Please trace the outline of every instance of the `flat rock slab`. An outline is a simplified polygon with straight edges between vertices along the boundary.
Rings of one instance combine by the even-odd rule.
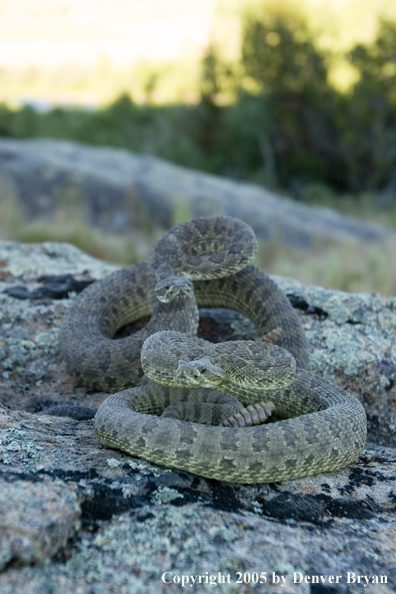
[[[115,269],[65,244],[24,245],[0,241],[0,290],[0,324],[0,592],[4,594],[178,592],[190,587],[192,575],[202,583],[191,586],[191,591],[213,591],[210,581],[217,580],[216,592],[361,592],[390,593],[396,590],[396,465],[395,436],[396,299],[362,294],[356,295],[305,286],[293,279],[275,278],[297,309],[311,346],[311,369],[355,393],[366,407],[369,421],[369,441],[359,461],[343,470],[276,484],[245,486],[219,482],[157,466],[99,445],[94,436],[91,417],[106,395],[77,386],[60,359],[57,340],[62,316],[76,292],[71,277],[80,283],[101,277]],[[228,326],[227,333],[249,336],[253,329],[241,318],[221,310],[202,312],[201,334]],[[17,299],[10,290],[19,286],[25,289]],[[265,584],[252,586],[257,574]],[[54,299],[53,287],[65,286]]]
[[[116,233],[154,225],[169,229],[182,214],[182,219],[211,214],[226,214],[240,218],[250,224],[260,239],[271,240],[294,246],[310,248],[322,241],[382,241],[394,234],[378,226],[340,214],[331,209],[304,205],[253,184],[235,182],[227,179],[174,165],[163,160],[143,154],[134,154],[125,150],[91,146],[76,142],[38,139],[30,140],[0,139],[0,193],[11,195],[20,202],[23,212],[30,218],[54,214],[57,208],[74,205],[74,216],[83,218],[91,225]]]

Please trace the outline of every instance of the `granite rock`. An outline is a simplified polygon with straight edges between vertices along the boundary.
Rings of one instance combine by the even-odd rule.
[[[292,279],[274,277],[297,310],[310,341],[310,369],[356,394],[366,408],[369,424],[368,444],[357,462],[342,470],[270,485],[234,485],[160,467],[99,445],[92,430],[92,415],[106,395],[75,384],[59,357],[58,336],[61,319],[80,285],[69,284],[66,278],[85,283],[110,273],[116,268],[89,257],[70,245],[49,243],[30,245],[0,241],[0,569],[0,592],[6,594],[44,594],[77,592],[83,594],[181,592],[183,587],[200,592],[215,590],[221,592],[281,591],[291,593],[369,592],[387,594],[396,590],[396,460],[395,441],[396,299],[378,295],[350,294],[305,286]],[[227,334],[250,336],[253,329],[240,316],[220,310],[201,311],[201,336],[207,336],[219,327]],[[57,276],[66,288],[53,297]],[[263,571],[266,586],[253,584]],[[18,286],[26,290],[15,297],[10,289]],[[193,587],[190,575],[201,579]]]
[[[156,225],[164,229],[171,227],[175,222],[196,216],[212,214],[225,214],[241,218],[252,226],[259,239],[273,241],[303,248],[311,248],[324,241],[382,241],[395,234],[376,225],[346,216],[328,208],[305,205],[253,184],[238,182],[178,166],[145,154],[134,154],[125,150],[106,147],[95,147],[75,142],[44,139],[20,140],[2,138],[0,142],[0,194],[13,196],[28,219],[43,216],[53,216],[57,209],[67,206],[74,216],[85,220],[89,225],[115,233]]]

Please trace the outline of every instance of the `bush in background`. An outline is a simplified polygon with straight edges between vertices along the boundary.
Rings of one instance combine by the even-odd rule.
[[[396,189],[396,24],[382,21],[377,39],[369,45],[357,45],[348,56],[350,63],[358,72],[357,81],[346,94],[336,90],[329,80],[329,67],[333,56],[318,49],[304,21],[295,15],[266,14],[245,21],[241,63],[233,66],[222,63],[214,47],[210,47],[203,60],[199,103],[157,106],[135,104],[128,94],[122,94],[111,106],[93,111],[57,108],[41,114],[28,105],[16,111],[0,105],[0,135],[21,138],[28,138],[40,136],[72,139],[95,144],[115,146],[159,156],[179,164],[239,179],[245,179],[286,190],[303,200],[310,185],[326,187],[325,195],[368,192],[380,194],[394,205]]]

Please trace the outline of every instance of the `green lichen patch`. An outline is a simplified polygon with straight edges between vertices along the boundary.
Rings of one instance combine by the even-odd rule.
[[[52,274],[56,275],[69,273],[74,274],[88,270],[93,278],[101,278],[118,267],[107,264],[88,255],[70,244],[50,242],[45,242],[37,244],[28,244],[9,241],[0,241],[0,259],[3,263],[2,267],[4,271],[19,281],[37,280],[38,277]],[[6,277],[7,283],[11,283],[11,279]]]

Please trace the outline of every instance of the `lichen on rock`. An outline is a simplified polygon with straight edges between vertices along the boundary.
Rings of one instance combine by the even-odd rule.
[[[0,566],[0,590],[14,594],[80,592],[84,594],[180,592],[180,584],[162,582],[163,573],[194,575],[230,573],[233,583],[216,585],[217,592],[251,592],[251,584],[236,585],[237,573],[262,570],[281,574],[289,578],[289,592],[309,592],[309,585],[292,585],[293,572],[343,574],[339,592],[353,592],[345,582],[346,571],[388,575],[388,583],[380,592],[390,593],[396,589],[396,539],[395,502],[396,464],[395,439],[396,365],[396,299],[379,295],[351,294],[306,286],[292,279],[274,277],[297,310],[310,342],[310,369],[354,393],[364,404],[369,420],[369,441],[359,461],[342,470],[272,485],[231,485],[156,466],[117,451],[105,450],[95,439],[90,416],[107,395],[76,385],[60,358],[57,341],[62,316],[74,297],[73,292],[55,300],[42,291],[37,298],[20,299],[1,291],[21,284],[31,291],[46,286],[40,278],[47,275],[73,275],[95,280],[116,269],[64,244],[27,245],[0,241]],[[221,326],[227,338],[235,332],[248,338],[253,329],[233,314],[222,311],[205,310],[204,332]],[[379,592],[372,584],[364,592]]]

